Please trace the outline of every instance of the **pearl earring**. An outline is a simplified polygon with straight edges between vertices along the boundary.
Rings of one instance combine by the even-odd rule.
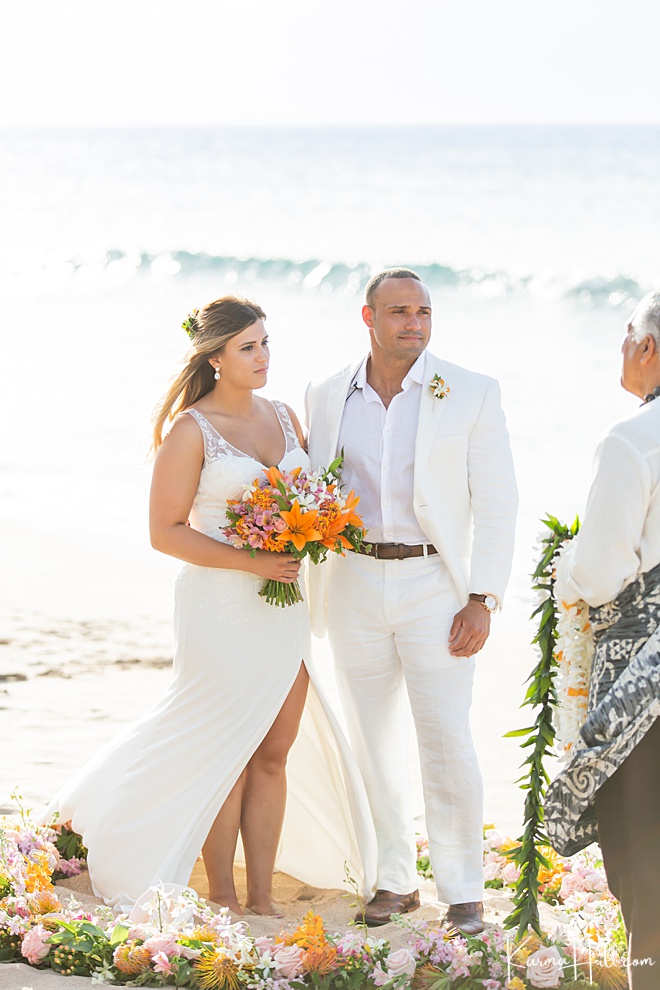
[[[216,367],[214,378],[216,381],[220,379],[221,376],[219,367]]]

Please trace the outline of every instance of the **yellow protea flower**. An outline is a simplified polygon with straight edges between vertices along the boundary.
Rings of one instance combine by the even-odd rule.
[[[515,946],[515,950],[512,956],[512,961],[518,965],[524,964],[529,956],[544,945],[543,941],[533,932],[528,935],[519,943]]]
[[[199,986],[205,990],[238,990],[240,985],[239,968],[234,960],[218,949],[210,953],[204,953],[197,961],[194,966],[198,974]]]
[[[443,971],[427,963],[417,969],[413,978],[412,985],[413,990],[431,990],[439,983],[439,979],[444,975]]]
[[[194,928],[190,934],[191,939],[217,944],[220,940],[219,933],[213,928],[208,925],[201,925]]]
[[[625,968],[600,964],[594,960],[592,963],[592,983],[601,990],[625,990],[628,986],[627,974]],[[588,973],[588,967],[582,966],[583,972]]]
[[[113,957],[113,964],[123,975],[138,975],[150,968],[151,958],[149,951],[142,945],[138,945],[135,940],[130,940],[121,944],[114,950]]]
[[[36,915],[43,915],[62,910],[62,906],[58,898],[53,889],[42,889],[28,896],[28,905],[32,913]]]

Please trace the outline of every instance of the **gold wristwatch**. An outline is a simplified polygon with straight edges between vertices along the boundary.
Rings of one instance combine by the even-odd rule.
[[[488,594],[481,595],[472,593],[468,596],[469,600],[479,602],[485,610],[491,614],[495,613],[500,605],[494,595]]]

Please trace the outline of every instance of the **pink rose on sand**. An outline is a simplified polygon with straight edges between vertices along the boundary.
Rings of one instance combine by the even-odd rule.
[[[505,885],[513,885],[518,881],[520,874],[520,867],[515,863],[509,860],[503,868],[500,875],[502,880]]]
[[[540,988],[558,988],[563,975],[563,959],[557,948],[553,947],[539,949],[527,958],[526,978],[533,987]]]
[[[22,954],[28,961],[32,965],[37,965],[45,959],[49,952],[51,947],[46,941],[52,933],[39,924],[30,928],[26,933],[22,941],[21,950]]]
[[[170,934],[160,933],[149,938],[143,943],[143,947],[149,952],[152,957],[162,952],[169,957],[177,955],[181,955],[181,951],[182,946],[178,945],[175,936]]]
[[[416,961],[411,951],[407,948],[400,948],[389,954],[386,960],[387,971],[390,978],[393,978],[405,975],[412,977],[416,969]]]
[[[302,972],[302,962],[304,955],[304,950],[296,945],[276,947],[273,952],[273,956],[276,970],[279,976],[289,979],[296,977]]]
[[[608,889],[605,876],[600,872],[595,870],[586,873],[584,877],[585,889],[588,891],[602,893]]]
[[[561,898],[565,900],[578,892],[583,892],[587,890],[584,877],[581,874],[573,872],[567,872],[563,877],[561,882],[560,893]]]
[[[265,936],[260,936],[254,939],[255,948],[261,953],[268,952],[272,949],[275,944],[273,939],[269,937]]]

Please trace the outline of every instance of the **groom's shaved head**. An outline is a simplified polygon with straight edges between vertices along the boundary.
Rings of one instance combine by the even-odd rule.
[[[374,301],[377,290],[381,283],[387,279],[414,279],[421,282],[420,276],[412,270],[405,268],[392,268],[383,270],[372,276],[367,284],[365,292],[365,301],[368,306],[373,306]]]

